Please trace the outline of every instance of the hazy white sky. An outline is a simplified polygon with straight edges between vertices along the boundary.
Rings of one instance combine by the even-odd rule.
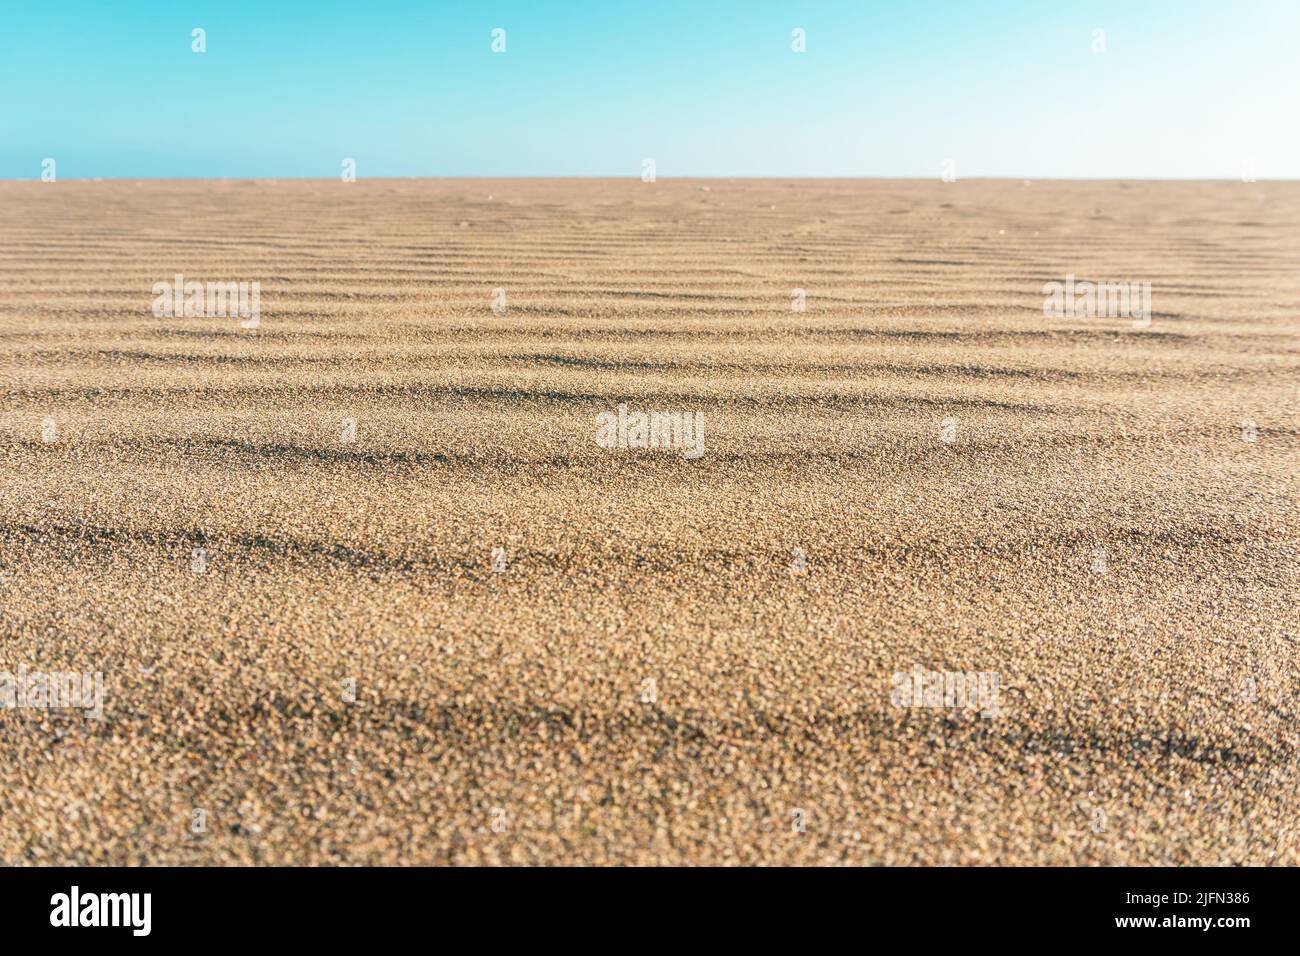
[[[643,157],[655,158],[658,176],[938,176],[944,159],[953,159],[958,177],[1239,177],[1247,164],[1259,178],[1300,178],[1300,2],[893,2],[772,3],[755,0],[630,3],[249,2],[111,4],[52,0],[8,5],[0,47],[0,177],[37,178],[44,158],[57,158],[60,177],[337,176],[342,158],[355,158],[358,175],[639,175]],[[506,52],[491,51],[493,28],[505,29]],[[192,52],[193,29],[205,29],[206,53]],[[806,52],[792,51],[793,29],[806,30]]]

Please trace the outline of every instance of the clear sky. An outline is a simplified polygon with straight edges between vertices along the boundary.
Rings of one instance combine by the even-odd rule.
[[[343,158],[355,158],[358,176],[640,176],[642,158],[654,158],[658,176],[939,176],[944,159],[953,159],[958,177],[1240,177],[1246,162],[1259,178],[1300,178],[1300,0],[1108,0],[825,2],[604,0],[600,2],[413,2],[105,0],[8,0],[0,20],[0,178],[39,178],[44,157],[55,158],[60,179],[104,177],[337,177]],[[791,30],[806,30],[806,53],[792,52]],[[506,52],[492,53],[492,29],[506,30]],[[206,30],[206,53],[190,50],[195,27]],[[1105,52],[1093,52],[1096,29],[1105,30]]]

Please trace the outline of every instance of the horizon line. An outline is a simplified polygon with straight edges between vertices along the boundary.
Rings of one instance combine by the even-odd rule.
[[[660,181],[765,181],[942,182],[947,185],[968,181],[985,182],[1119,182],[1142,183],[1180,182],[1195,183],[1206,182],[1239,183],[1247,185],[1300,182],[1300,177],[1260,177],[1250,180],[1224,176],[1111,177],[1105,176],[1024,176],[1020,175],[960,176],[950,182],[934,176],[776,175],[676,175],[656,177],[656,181],[644,183],[651,186]],[[265,176],[148,176],[72,177],[55,179],[52,183],[189,182],[241,182],[266,183],[284,180],[302,182],[341,182],[338,176],[269,175]],[[638,174],[602,175],[470,175],[418,175],[360,176],[344,185],[368,181],[453,181],[468,180],[491,181],[554,180],[643,182]],[[0,177],[0,183],[45,183],[39,176],[29,177]]]

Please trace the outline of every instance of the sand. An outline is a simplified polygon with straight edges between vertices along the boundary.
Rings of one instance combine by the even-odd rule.
[[[102,672],[103,720],[69,709],[0,709],[0,861],[12,864],[1300,864],[1297,433],[1300,332],[1300,185],[1276,183],[382,180],[369,182],[0,182],[0,670]],[[1152,283],[1152,320],[1044,317],[1043,284],[1067,277]],[[703,413],[705,454],[597,445],[597,415],[628,410]],[[153,284],[185,279],[260,282],[260,327],[229,316],[155,317]],[[899,706],[894,676],[918,669],[996,678],[996,715],[963,705]]]

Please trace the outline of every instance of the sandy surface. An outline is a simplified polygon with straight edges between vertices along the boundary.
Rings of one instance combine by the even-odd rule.
[[[0,860],[12,863],[741,863],[1300,864],[1297,427],[1300,356],[1300,184],[1234,183],[483,181],[0,184],[0,670],[103,672],[104,720],[70,710],[0,709]],[[624,402],[632,409],[703,412],[705,455],[598,447],[595,416]],[[1042,284],[1065,277],[1152,282],[1153,320],[1044,318]],[[192,280],[261,282],[261,328],[227,317],[155,318],[151,287],[179,272]],[[996,674],[999,712],[894,705],[891,675],[914,668]],[[493,288],[506,289],[506,313],[491,311]]]

